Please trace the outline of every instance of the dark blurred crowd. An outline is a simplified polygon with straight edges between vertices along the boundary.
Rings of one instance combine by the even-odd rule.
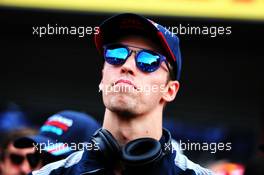
[[[84,144],[88,141],[90,137],[100,126],[95,119],[93,119],[90,115],[80,112],[69,110],[61,111],[48,117],[41,127],[36,127],[30,122],[26,116],[16,105],[12,104],[5,109],[1,111],[0,116],[0,175],[23,175],[28,174],[34,170],[38,170],[45,165],[65,158],[72,153],[76,151],[82,151]]]

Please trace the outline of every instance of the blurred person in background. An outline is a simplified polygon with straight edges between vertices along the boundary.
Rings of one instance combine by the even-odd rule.
[[[91,136],[99,127],[99,125],[96,120],[91,117],[90,115],[80,112],[68,110],[64,110],[53,115],[48,118],[41,127],[38,134],[32,135],[25,135],[16,139],[14,143],[15,149],[19,151],[20,150],[28,149],[29,150],[35,149],[36,153],[32,158],[41,163],[33,170],[38,169],[47,164],[53,162],[66,158],[68,155],[85,147],[81,144],[85,144],[89,140]],[[32,169],[26,173],[30,173],[33,169]]]
[[[36,168],[40,167],[40,164],[34,164],[34,160],[32,159],[32,155],[36,152],[32,149],[23,149],[19,150],[14,147],[14,140],[18,138],[23,136],[36,134],[38,130],[32,129],[32,125],[24,113],[17,104],[13,103],[5,103],[1,104],[0,121],[0,136],[1,134],[0,141],[0,174],[5,175],[15,175],[26,174]]]
[[[32,124],[26,116],[26,114],[22,111],[18,105],[12,102],[8,102],[10,103],[4,103],[0,105],[0,135],[3,136],[4,136],[10,132],[16,130],[26,128],[30,128],[33,126]],[[1,151],[1,144],[4,138],[5,137],[0,137],[0,153]]]
[[[32,129],[26,128],[22,128],[24,129],[19,129],[10,131],[5,135],[1,135],[2,139],[2,145],[1,143],[2,150],[0,160],[0,174],[3,175],[25,175],[32,171],[33,170],[39,169],[41,166],[41,162],[35,160],[34,156],[36,153],[34,149],[35,148],[30,148],[18,149],[14,147],[14,140],[15,140],[20,137],[31,135],[33,135],[37,133],[37,131]]]

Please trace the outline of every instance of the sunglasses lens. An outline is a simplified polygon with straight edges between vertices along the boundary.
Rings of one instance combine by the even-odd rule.
[[[25,157],[15,154],[10,154],[10,159],[13,164],[18,165],[19,165],[23,162],[24,158]]]
[[[27,155],[27,159],[31,167],[32,168],[38,167],[37,166],[39,163],[40,159],[40,155],[37,153],[33,154],[29,154]]]
[[[107,47],[105,50],[105,54],[104,56],[106,61],[110,64],[115,65],[119,65],[123,64],[126,60],[128,55],[129,55],[129,51],[124,47],[116,47],[112,46],[114,47]]]
[[[138,68],[139,68],[144,72],[153,72],[159,68],[160,64],[160,55],[159,55],[154,52],[144,51],[142,51],[138,53],[137,58],[136,65],[137,63]]]

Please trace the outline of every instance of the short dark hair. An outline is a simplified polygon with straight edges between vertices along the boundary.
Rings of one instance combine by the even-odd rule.
[[[173,66],[168,62],[169,73],[168,76],[168,81],[171,80],[175,80],[176,78],[173,68]]]

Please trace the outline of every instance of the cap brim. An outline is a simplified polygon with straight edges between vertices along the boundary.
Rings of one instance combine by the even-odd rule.
[[[22,148],[35,147],[37,150],[44,151],[51,154],[51,155],[58,156],[67,156],[73,152],[75,151],[73,150],[71,150],[71,148],[62,143],[55,141],[54,140],[44,136],[39,135],[35,135],[35,136],[22,137],[14,141],[14,146],[18,148]]]
[[[119,38],[129,33],[130,34],[151,34],[155,35],[157,33],[157,29],[153,26],[149,20],[141,16],[134,14],[129,13],[125,13],[125,14],[116,15],[104,21],[99,27],[99,32],[95,37],[96,47],[100,50],[98,51],[102,51],[102,46],[105,44],[115,41]]]
[[[44,144],[48,144],[48,142],[51,143],[55,143],[55,141],[54,140],[44,136],[38,135],[33,135],[35,136],[31,136],[23,137],[19,138],[14,141],[14,146],[18,148],[24,148],[33,147],[35,145]]]

